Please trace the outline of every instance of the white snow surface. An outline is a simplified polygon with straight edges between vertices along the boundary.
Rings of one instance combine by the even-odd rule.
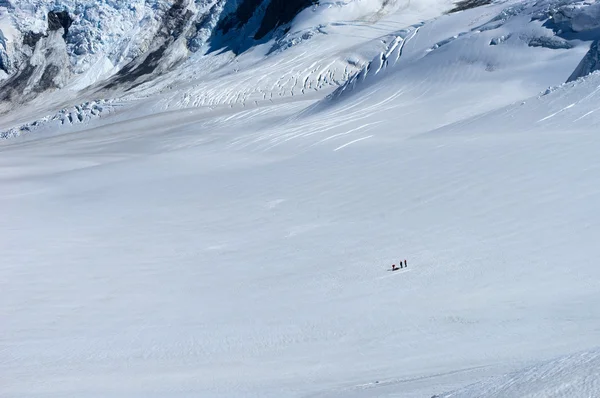
[[[553,360],[503,377],[491,379],[439,397],[439,398],[500,397],[561,398],[566,397],[595,397],[600,389],[600,353],[597,349],[590,352],[584,352]]]
[[[0,142],[0,365],[1,397],[286,397],[341,398],[390,397],[587,397],[600,395],[598,347],[600,340],[600,212],[600,136],[600,73],[563,85],[588,49],[590,39],[570,38],[570,48],[530,47],[530,39],[554,34],[532,15],[554,12],[556,3],[508,1],[449,15],[419,14],[419,8],[396,7],[378,21],[340,23],[275,55],[258,46],[240,59],[237,72],[232,64],[185,84],[168,76],[155,84],[171,88],[126,100],[100,101],[62,111],[28,133]],[[278,95],[284,85],[268,85],[285,79],[299,59],[322,77],[343,63],[324,60],[324,53],[335,59],[355,60],[357,76],[341,73],[339,90],[313,89]],[[5,116],[1,123],[27,118],[30,108]],[[231,99],[241,92],[249,94],[246,101],[209,100],[218,94]],[[407,270],[389,271],[400,259],[409,261]],[[191,66],[204,58],[182,66],[181,75],[189,77]],[[64,122],[84,112],[88,117],[77,123]]]

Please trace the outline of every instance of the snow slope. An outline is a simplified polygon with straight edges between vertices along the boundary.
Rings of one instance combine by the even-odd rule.
[[[430,20],[410,17],[403,25],[403,9],[357,31],[372,33],[361,45],[373,44],[370,67],[326,98],[325,91],[225,106],[184,107],[170,91],[125,103],[110,116],[68,129],[51,124],[0,144],[0,253],[0,368],[2,397],[405,397],[458,396],[597,396],[597,348],[600,337],[600,270],[597,266],[600,198],[599,73],[563,85],[585,55],[593,38],[556,36],[544,17],[554,2],[514,2],[491,5]],[[264,75],[281,71],[285,55],[262,62]],[[388,272],[390,265],[407,258],[407,270]],[[529,44],[542,36],[551,38],[549,47]],[[236,79],[217,81],[226,90]],[[309,41],[291,50],[311,49]],[[372,42],[378,28],[382,40]],[[329,40],[345,42],[333,33]]]
[[[57,120],[62,126],[65,119],[61,114],[74,107],[83,107],[87,104],[102,101],[108,103],[134,102],[140,98],[161,95],[161,104],[148,109],[148,113],[185,107],[249,105],[323,90],[327,92],[343,83],[362,68],[370,59],[386,47],[386,34],[440,14],[451,6],[450,0],[436,0],[417,2],[387,2],[383,8],[380,1],[359,1],[361,8],[354,5],[357,0],[333,3],[323,2],[318,8],[305,10],[289,27],[290,33],[264,43],[258,43],[240,55],[232,50],[209,51],[205,36],[201,49],[193,53],[186,50],[185,37],[169,42],[167,51],[160,57],[155,71],[147,75],[136,76],[153,52],[139,50],[153,40],[159,27],[137,26],[135,20],[127,19],[127,13],[120,16],[135,28],[125,28],[119,18],[95,34],[108,37],[101,41],[102,49],[95,51],[93,60],[78,55],[75,64],[84,63],[90,68],[74,73],[69,84],[62,90],[41,94],[26,105],[19,104],[19,111],[0,115],[0,136],[16,136],[36,129],[50,120]],[[108,5],[101,3],[91,16],[92,22],[82,19],[81,23],[93,24],[98,15],[118,13],[119,9],[104,10]],[[155,9],[149,4],[138,22],[148,24],[160,18],[161,14],[146,16]],[[162,49],[166,38],[162,37],[151,47]],[[79,124],[79,119],[89,120],[86,113],[70,118]],[[9,101],[0,102],[0,106],[10,107],[17,105]],[[112,67],[115,57],[123,59],[118,67]],[[109,61],[101,57],[105,53],[115,53]],[[224,39],[224,43],[237,42],[235,36]],[[78,31],[77,20],[69,31]],[[122,73],[122,68],[130,68],[132,73]],[[121,44],[135,39],[136,44]],[[168,7],[160,2],[162,10]],[[209,12],[213,19],[219,16]],[[134,54],[125,56],[124,51]]]
[[[600,388],[600,356],[597,350],[589,352],[584,352],[558,359],[500,378],[480,383],[443,396],[449,398],[471,397],[478,396],[493,397],[520,396],[549,398],[570,397],[594,397]]]

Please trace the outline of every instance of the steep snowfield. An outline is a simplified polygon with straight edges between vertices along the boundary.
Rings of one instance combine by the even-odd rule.
[[[327,90],[253,102],[187,108],[176,97],[199,88],[194,83],[120,105],[110,116],[71,126],[49,123],[28,134],[0,143],[0,253],[0,368],[2,397],[362,397],[598,396],[598,344],[600,340],[600,275],[599,258],[600,148],[600,73],[563,85],[588,51],[592,38],[556,36],[544,26],[550,3],[513,1],[426,20],[397,9],[377,23],[355,26],[363,57],[373,59],[363,73],[324,99]],[[258,64],[253,80],[244,66],[248,86],[287,67],[283,52]],[[321,43],[330,43],[325,35],[290,49],[302,62],[321,63]],[[225,92],[239,80],[224,78],[213,83]],[[401,259],[409,260],[406,271],[387,271]],[[347,46],[342,33],[328,37]]]

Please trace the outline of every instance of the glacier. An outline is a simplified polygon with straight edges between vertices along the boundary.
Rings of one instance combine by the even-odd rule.
[[[0,254],[0,394],[4,397],[259,397],[346,398],[387,397],[587,397],[599,394],[600,276],[598,244],[600,79],[595,60],[599,38],[598,1],[325,1],[307,5],[263,37],[257,36],[271,2],[220,1],[172,2],[53,1],[0,1],[0,48],[4,48],[5,84],[29,67],[31,76],[1,104],[0,125]],[[74,18],[66,33],[60,16],[52,17],[57,30],[47,31],[49,12],[76,14],[78,5],[87,18]],[[33,47],[19,44],[25,31],[41,34]],[[399,260],[407,260],[408,268],[389,272]],[[46,70],[57,71],[44,88]],[[84,46],[75,52],[74,37]]]

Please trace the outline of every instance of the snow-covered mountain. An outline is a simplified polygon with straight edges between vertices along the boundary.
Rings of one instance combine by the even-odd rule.
[[[488,4],[490,1],[463,1],[455,4],[448,0],[431,0],[411,3],[407,0],[351,0],[340,2],[301,0],[284,2],[280,0],[198,0],[117,2],[80,0],[45,2],[27,0],[0,2],[0,111],[4,113],[1,135],[7,137],[30,131],[50,120],[68,124],[84,122],[120,107],[121,102],[162,94],[170,98],[164,100],[166,108],[244,104],[301,94],[311,91],[338,87],[342,90],[370,74],[376,74],[389,63],[388,56],[396,63],[410,30],[407,17],[413,15],[412,21],[417,24],[444,11],[454,12]],[[500,30],[507,20],[528,17],[534,21],[522,28],[529,30],[538,25],[536,34],[512,32],[492,38],[490,45],[497,45],[509,40],[535,47],[570,49],[581,41],[589,42],[595,38],[598,5],[587,2],[544,1],[529,7],[527,2],[509,8],[507,14],[482,26],[472,28],[472,35],[484,30]],[[571,75],[569,81],[598,70],[596,42]],[[286,58],[295,62],[285,63],[286,69],[274,69],[260,79],[250,82],[256,74],[271,59]],[[389,34],[369,28],[388,15],[402,15],[403,19],[385,28]],[[432,50],[453,41],[456,37],[444,37]],[[16,106],[21,110],[17,119],[8,115]],[[337,35],[339,40],[323,40],[324,35]],[[363,30],[365,35],[355,34],[350,41],[347,36]]]
[[[351,398],[382,397],[586,397],[600,395],[598,365],[600,333],[600,250],[599,69],[600,2],[564,0],[409,0],[275,1],[26,1],[2,1],[0,21],[3,72],[0,157],[0,395],[8,397],[292,397]],[[409,267],[392,272],[390,266],[406,259]]]
[[[180,0],[172,1],[160,0],[123,2],[119,1],[88,1],[84,0],[56,1],[23,0],[0,2],[3,35],[0,69],[5,79],[3,100],[21,100],[32,98],[26,94],[42,92],[51,88],[64,88],[74,79],[80,88],[97,83],[106,86],[139,84],[141,78],[157,72],[165,72],[194,53],[203,50],[215,51],[225,45],[236,51],[270,35],[278,28],[284,29],[299,12],[312,4],[312,0],[272,1],[243,0]],[[51,51],[57,59],[43,60]]]
[[[193,105],[217,105],[248,102],[278,95],[277,87],[290,96],[308,90],[337,86],[361,68],[378,47],[370,45],[353,54],[347,48],[377,38],[373,31],[365,39],[342,45],[333,54],[330,47],[318,48],[313,57],[297,57],[291,69],[273,71],[260,86],[244,84],[225,96],[203,93],[215,90],[215,79],[225,78],[229,81],[240,80],[231,74],[248,73],[254,75],[263,56],[238,56],[246,51],[274,56],[316,36],[328,34],[328,28],[346,23],[345,18],[377,20],[393,11],[406,6],[409,2],[380,0],[370,1],[320,2],[309,0],[245,0],[111,1],[62,1],[46,2],[28,0],[16,2],[6,1],[0,4],[0,111],[6,115],[12,109],[26,105],[34,109],[17,120],[7,118],[3,124],[13,124],[11,132],[4,128],[3,136],[12,136],[50,118],[66,120],[55,113],[61,108],[81,107],[122,98],[135,99],[171,89],[175,85],[190,85],[190,80],[198,82],[195,90],[188,90],[178,102],[188,103],[190,96],[202,95],[193,101]],[[87,119],[88,113],[77,115],[73,120]],[[32,106],[31,102],[41,96],[45,97]]]

